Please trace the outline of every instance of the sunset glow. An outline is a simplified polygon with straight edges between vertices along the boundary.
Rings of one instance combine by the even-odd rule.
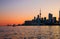
[[[39,14],[40,10],[41,7],[42,18],[43,17],[47,17],[48,19],[48,13],[52,13],[54,17],[55,16],[56,16],[58,21],[60,7],[60,0],[0,0],[0,25],[13,24],[20,24],[24,23],[25,20],[31,20],[35,17],[33,16],[37,16]]]

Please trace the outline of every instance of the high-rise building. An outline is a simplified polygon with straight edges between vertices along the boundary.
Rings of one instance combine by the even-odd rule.
[[[46,20],[46,17],[44,17],[44,20]]]
[[[44,17],[44,19],[43,23],[46,24],[47,22],[46,17]]]
[[[37,17],[36,22],[38,26],[41,22],[40,17],[38,14]]]
[[[39,19],[39,15],[37,15],[38,20]]]
[[[60,9],[59,11],[59,23],[60,21]]]
[[[52,23],[53,14],[49,13],[49,17],[48,15],[49,19],[49,23]]]
[[[34,17],[34,20],[36,20],[36,17]]]
[[[53,17],[53,23],[56,23],[56,17]]]
[[[49,20],[51,20],[53,16],[50,12],[49,15]]]

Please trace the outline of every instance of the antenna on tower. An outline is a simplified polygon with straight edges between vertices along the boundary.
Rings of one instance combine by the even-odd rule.
[[[40,19],[41,17],[41,8],[40,10]]]

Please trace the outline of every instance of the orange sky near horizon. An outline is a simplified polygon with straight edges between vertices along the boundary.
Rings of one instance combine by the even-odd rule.
[[[31,20],[35,17],[34,16],[38,17],[37,16],[40,12],[40,8],[41,10],[42,17],[44,17],[48,18],[48,14],[50,13],[54,14],[52,15],[58,18],[57,19],[58,21],[60,7],[60,0],[17,0],[19,1],[13,0],[2,0],[4,1],[0,0],[0,6],[1,4],[0,9],[1,7],[0,12],[0,25],[13,24],[20,24],[24,23],[25,20]]]
[[[0,19],[0,25],[6,25],[6,24],[21,24],[24,23],[25,20],[32,20],[34,18],[35,15],[37,17],[37,15],[40,13],[34,14],[34,15],[33,14],[31,14],[31,17],[30,14],[28,15],[26,14],[28,16],[25,16],[25,15],[21,16],[20,17],[18,16],[11,17],[11,16],[5,17],[5,18],[3,18],[4,16],[2,17],[2,19]],[[57,11],[55,11],[51,13],[53,14],[53,18],[55,16],[57,17],[57,20],[58,20],[58,14],[59,12],[57,13]],[[48,15],[49,13],[46,12],[47,14],[42,14],[43,19],[44,17],[47,17],[48,20]],[[41,13],[44,13],[44,12],[41,12]],[[33,12],[32,12],[33,13]]]

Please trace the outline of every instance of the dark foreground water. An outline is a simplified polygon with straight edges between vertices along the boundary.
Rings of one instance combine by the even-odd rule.
[[[60,39],[60,33],[59,35],[60,31],[60,27],[58,26],[15,26],[17,27],[9,26],[0,26],[0,39]]]

